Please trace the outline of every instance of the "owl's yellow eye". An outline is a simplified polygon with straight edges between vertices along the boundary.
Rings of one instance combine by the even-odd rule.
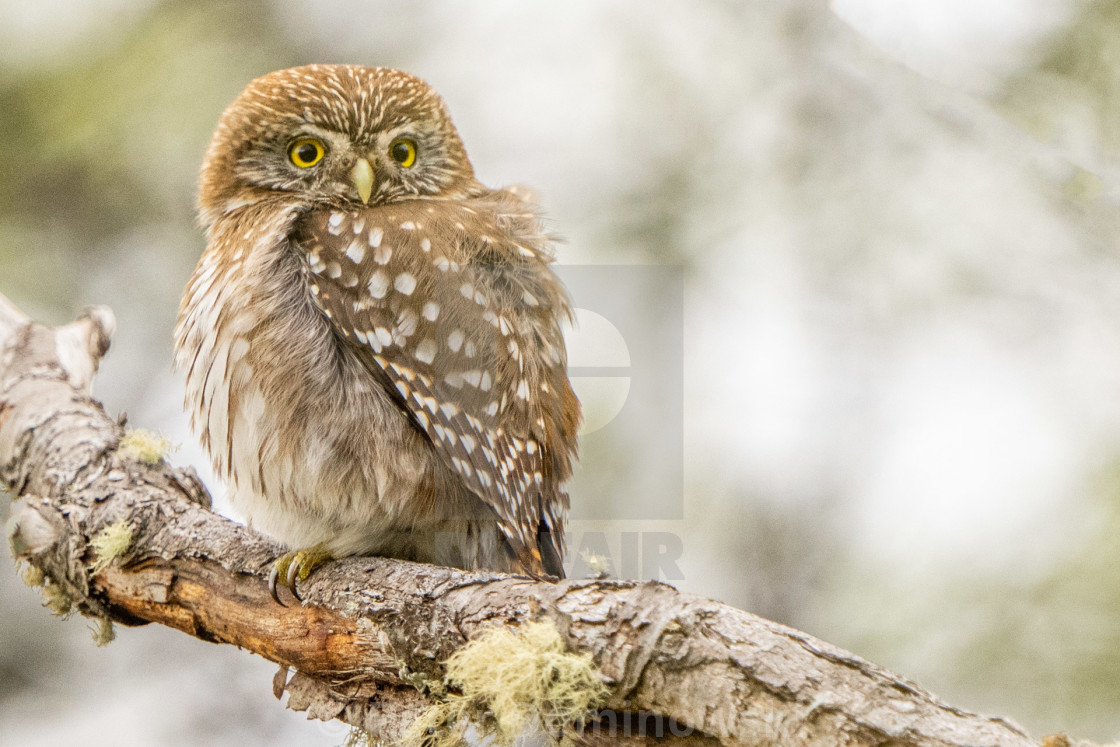
[[[415,163],[417,151],[415,141],[403,138],[394,141],[390,146],[389,151],[392,158],[402,166],[406,168],[410,167]]]
[[[302,138],[292,143],[288,151],[290,161],[299,168],[308,168],[314,166],[322,160],[325,154],[325,149],[321,141],[311,138]]]

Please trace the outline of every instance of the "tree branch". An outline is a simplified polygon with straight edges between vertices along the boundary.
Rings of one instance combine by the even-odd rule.
[[[337,719],[364,729],[383,743],[393,743],[436,698],[424,684],[442,681],[446,659],[486,626],[516,627],[540,618],[554,621],[569,651],[590,654],[610,692],[601,720],[583,724],[574,739],[583,744],[654,744],[656,728],[673,744],[768,745],[988,745],[1006,747],[1038,744],[1012,722],[972,714],[945,704],[907,680],[807,634],[656,582],[573,580],[553,584],[495,573],[463,571],[380,558],[353,558],[324,566],[299,587],[306,604],[281,608],[269,598],[265,579],[282,547],[208,510],[209,498],[193,471],[145,462],[118,449],[124,430],[89,395],[90,382],[114,329],[109,309],[92,309],[77,321],[53,330],[33,323],[0,295],[0,485],[20,498],[8,526],[13,553],[41,572],[54,609],[71,605],[84,615],[131,625],[158,622],[204,640],[240,646],[281,665],[273,691],[289,693],[288,706],[320,719]],[[118,557],[97,557],[107,527],[125,531],[127,540]]]

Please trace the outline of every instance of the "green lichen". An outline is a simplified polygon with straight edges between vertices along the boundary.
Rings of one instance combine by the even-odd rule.
[[[126,521],[119,521],[105,526],[92,540],[90,544],[96,554],[96,558],[90,565],[90,575],[95,575],[106,568],[115,559],[125,554],[131,546],[133,539],[133,529]]]
[[[432,707],[411,727],[404,739],[404,747],[457,747],[463,744],[465,731],[473,722],[495,745],[512,746],[516,738],[531,728],[553,735],[564,732],[566,727],[601,706],[608,693],[590,656],[567,652],[562,636],[551,621],[528,623],[516,630],[496,626],[489,628],[450,657],[446,664],[445,686],[459,695],[451,694]]]
[[[60,617],[67,617],[72,612],[72,601],[59,585],[55,583],[38,567],[29,564],[22,570],[22,578],[25,584],[32,588],[41,588],[42,592],[43,605],[54,615]]]
[[[107,618],[98,618],[91,630],[94,642],[99,647],[104,647],[111,643],[115,638],[115,630],[111,621]]]
[[[25,584],[30,587],[41,587],[45,585],[46,577],[42,570],[35,566],[29,564],[23,570],[22,577]]]
[[[609,575],[611,562],[609,557],[597,554],[593,552],[589,549],[585,548],[580,553],[580,557],[591,572],[593,578],[607,578]]]
[[[355,728],[351,728],[344,743],[343,747],[380,747],[380,743],[375,741],[373,737],[367,732],[361,729]]]
[[[442,680],[430,678],[426,673],[411,670],[403,665],[398,672],[398,676],[413,687],[418,691],[425,694],[433,694],[437,696],[441,696],[445,694],[446,688]]]
[[[175,448],[171,440],[161,434],[157,434],[144,429],[128,429],[118,445],[118,453],[123,457],[137,460],[152,466],[159,464]]]
[[[55,583],[46,583],[43,588],[43,604],[52,614],[58,617],[66,617],[72,612],[73,606],[73,601],[59,585]]]

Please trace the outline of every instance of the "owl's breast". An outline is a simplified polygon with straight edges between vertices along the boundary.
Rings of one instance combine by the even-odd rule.
[[[431,457],[417,442],[419,435],[371,375],[335,337],[327,320],[311,301],[305,259],[283,235],[265,233],[257,243],[230,252],[222,234],[215,235],[188,286],[176,331],[176,366],[186,374],[186,405],[193,428],[208,451],[216,472],[227,481],[231,502],[255,526],[294,546],[307,546],[352,532],[347,544],[359,547],[363,538],[397,524],[423,494],[422,483],[432,468]]]

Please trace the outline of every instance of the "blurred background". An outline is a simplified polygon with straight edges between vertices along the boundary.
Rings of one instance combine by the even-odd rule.
[[[677,510],[647,512],[643,475],[628,469],[651,444],[602,429],[589,437],[573,493],[572,548],[599,551],[623,575],[661,575],[681,587],[796,626],[906,675],[955,705],[1016,719],[1037,736],[1058,731],[1104,742],[1120,735],[1120,0],[1053,0],[573,0],[560,4],[260,0],[236,3],[85,0],[45,3],[0,0],[0,291],[39,320],[62,324],[91,302],[112,305],[120,328],[94,389],[111,413],[127,411],[133,425],[161,431],[179,445],[174,462],[196,464],[225,507],[180,409],[182,384],[171,370],[171,334],[180,293],[204,245],[193,221],[194,181],[215,120],[250,78],[307,61],[402,67],[427,79],[444,95],[484,183],[524,182],[539,189],[565,265],[666,268],[683,280],[683,301],[638,299],[665,316],[671,366],[630,371],[680,390],[663,405],[625,403],[680,451]],[[157,627],[121,629],[110,647],[95,648],[86,619],[52,619],[5,553],[0,570],[0,743],[27,745],[337,745],[347,730],[284,710],[271,697],[273,664]]]

